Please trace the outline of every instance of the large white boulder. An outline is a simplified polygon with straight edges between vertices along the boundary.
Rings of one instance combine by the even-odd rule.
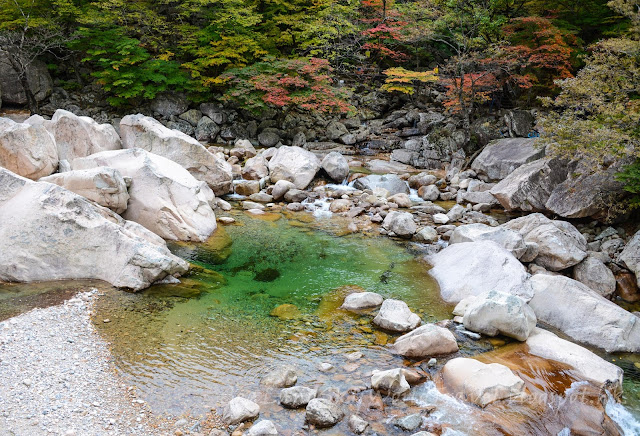
[[[449,242],[451,244],[466,242],[473,242],[487,240],[495,242],[512,253],[518,260],[528,249],[523,237],[519,233],[503,227],[494,227],[479,223],[473,223],[456,227],[451,236]]]
[[[425,324],[406,334],[398,338],[390,348],[395,353],[405,357],[418,358],[424,358],[430,356],[435,356],[454,353],[458,351],[458,347],[457,342],[453,334],[448,329],[431,324]]]
[[[485,364],[473,359],[465,358],[456,358],[447,362],[442,370],[442,375],[445,385],[455,393],[466,400],[484,408],[490,403],[520,395],[524,393],[525,387],[524,381],[514,374],[505,366],[497,363]]]
[[[73,279],[97,279],[106,281],[114,286],[138,290],[146,288],[156,281],[187,272],[188,264],[170,252],[162,239],[135,223],[126,221],[107,209],[100,207],[80,196],[54,184],[30,181],[5,169],[0,169],[0,263],[0,281],[21,282]]]
[[[533,262],[548,270],[559,271],[580,263],[586,256],[587,242],[583,235],[572,225],[566,221],[551,220],[539,213],[535,213],[505,223],[503,227],[516,231],[530,244],[536,244],[538,248],[538,253]]]
[[[463,317],[464,326],[468,330],[490,336],[501,334],[522,341],[526,340],[535,327],[537,319],[533,311],[522,298],[513,295],[495,291],[489,291],[479,296],[472,297],[472,301],[466,306]]]
[[[34,180],[51,174],[58,168],[58,154],[54,138],[43,126],[23,123],[17,123],[8,118],[0,118],[0,166],[5,168],[21,176]]]
[[[61,186],[73,192],[112,210],[120,215],[126,210],[129,197],[125,181],[120,172],[112,168],[106,167],[97,167],[90,169],[64,172],[41,178],[39,181],[51,183]]]
[[[414,329],[420,325],[421,321],[420,317],[411,311],[405,302],[400,300],[388,299],[383,302],[379,312],[373,320],[374,324],[386,330],[398,332],[405,332]]]
[[[113,126],[109,124],[99,124],[90,117],[80,117],[66,110],[58,109],[54,114],[51,121],[43,121],[42,124],[52,133],[55,138],[59,159],[70,162],[76,158],[88,156],[95,153],[111,150],[117,150],[122,148],[122,143],[118,134]]]
[[[203,241],[207,239],[216,228],[216,217],[208,202],[214,198],[211,189],[204,183],[196,180],[189,172],[173,161],[140,149],[121,150],[101,152],[88,157],[75,159],[71,167],[76,170],[105,166],[117,169],[123,176],[131,179],[129,206],[122,217],[142,225],[165,239]]]
[[[271,180],[274,184],[280,180],[287,180],[293,183],[297,189],[305,189],[311,182],[320,168],[320,161],[312,152],[296,146],[281,146],[269,161],[268,167]]]
[[[478,241],[453,244],[438,253],[426,259],[434,266],[428,273],[438,281],[442,298],[447,302],[456,303],[469,296],[476,296],[491,290],[519,296],[528,301],[533,296],[531,287],[527,280],[529,276],[525,268],[509,251],[492,241]]]
[[[618,388],[622,388],[623,370],[616,365],[603,359],[592,352],[581,346],[560,338],[556,335],[548,331],[537,328],[535,328],[527,340],[526,343],[529,353],[543,358],[552,360],[566,364],[574,368],[580,377],[600,385],[607,385],[611,384],[614,389]]]
[[[608,352],[640,352],[640,318],[608,300],[581,283],[563,276],[556,275],[538,274],[529,279],[535,294],[529,303],[536,315],[538,320],[556,328],[575,340],[587,344],[601,348]]]
[[[630,270],[635,274],[637,281],[639,287],[640,285],[640,231],[637,231],[631,239],[627,244],[619,256],[619,260]]]
[[[125,116],[120,123],[120,129],[124,148],[140,148],[152,153],[162,156],[179,164],[187,170],[196,179],[207,183],[216,195],[222,195],[232,191],[232,166],[220,157],[210,152],[195,139],[179,131],[170,129],[164,126],[156,120],[141,114]]]

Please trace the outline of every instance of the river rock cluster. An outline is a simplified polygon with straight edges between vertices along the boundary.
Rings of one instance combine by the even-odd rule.
[[[566,364],[584,379],[598,386],[621,389],[623,371],[584,348],[537,327],[550,326],[575,341],[608,352],[640,352],[640,317],[616,304],[617,297],[631,303],[640,300],[640,230],[603,224],[607,214],[600,194],[608,189],[604,178],[569,176],[579,170],[579,164],[548,157],[535,139],[518,137],[495,139],[465,169],[460,155],[441,146],[442,154],[434,154],[436,128],[446,121],[432,113],[394,112],[379,124],[345,120],[329,123],[326,134],[332,141],[307,141],[304,135],[295,135],[286,146],[279,130],[262,128],[257,140],[250,141],[239,129],[226,134],[228,118],[216,107],[181,113],[178,118],[196,127],[190,130],[140,114],[124,116],[116,126],[58,109],[49,120],[36,115],[22,122],[0,119],[0,281],[23,282],[67,279],[99,279],[136,292],[158,282],[172,283],[189,270],[189,264],[170,252],[165,241],[207,241],[220,223],[233,224],[233,218],[221,216],[235,204],[253,215],[284,211],[339,215],[349,219],[348,232],[365,232],[409,241],[423,253],[444,300],[455,305],[453,322],[443,325],[425,322],[404,302],[368,292],[349,294],[340,309],[353,312],[374,311],[372,327],[399,335],[388,351],[414,361],[443,356],[449,359],[437,373],[449,393],[481,408],[526,393],[526,383],[504,364],[482,362],[459,355],[459,344],[451,328],[472,338],[504,336],[526,344],[530,354]],[[288,409],[305,408],[306,422],[318,428],[330,427],[346,418],[353,433],[364,433],[368,424],[361,416],[346,416],[335,399],[320,397],[313,387],[298,386],[295,368],[279,368],[264,378],[264,385],[280,389],[278,400]],[[389,159],[355,157],[351,139],[394,125],[404,133],[380,149],[393,150]],[[405,367],[371,373],[371,387],[384,395],[399,398],[411,391],[413,374]],[[259,405],[240,396],[229,403],[222,416],[231,427],[259,417]],[[248,429],[248,435],[277,435],[277,423],[262,419]],[[206,142],[221,139],[231,146],[210,145]],[[456,129],[451,130],[448,141],[457,141]],[[514,215],[493,214],[500,208]]]

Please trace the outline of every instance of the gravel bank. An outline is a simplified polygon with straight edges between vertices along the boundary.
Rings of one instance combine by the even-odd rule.
[[[113,370],[107,345],[96,332],[88,316],[97,290],[77,295],[59,306],[33,310],[0,323],[0,434],[16,436],[51,435],[161,435],[175,434],[169,423],[155,418],[149,411],[143,401],[136,399],[133,389],[126,387]]]

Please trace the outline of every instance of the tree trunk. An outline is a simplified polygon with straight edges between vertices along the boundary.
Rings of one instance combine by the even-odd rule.
[[[23,88],[27,100],[27,104],[32,116],[38,112],[39,108],[38,103],[33,93],[30,88],[28,81],[26,71],[24,74],[20,74],[20,82]]]

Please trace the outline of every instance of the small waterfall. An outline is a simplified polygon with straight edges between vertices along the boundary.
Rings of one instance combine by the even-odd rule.
[[[635,436],[640,435],[640,423],[621,403],[617,402],[609,392],[607,392],[608,400],[605,410],[608,416],[622,429],[624,436]]]

